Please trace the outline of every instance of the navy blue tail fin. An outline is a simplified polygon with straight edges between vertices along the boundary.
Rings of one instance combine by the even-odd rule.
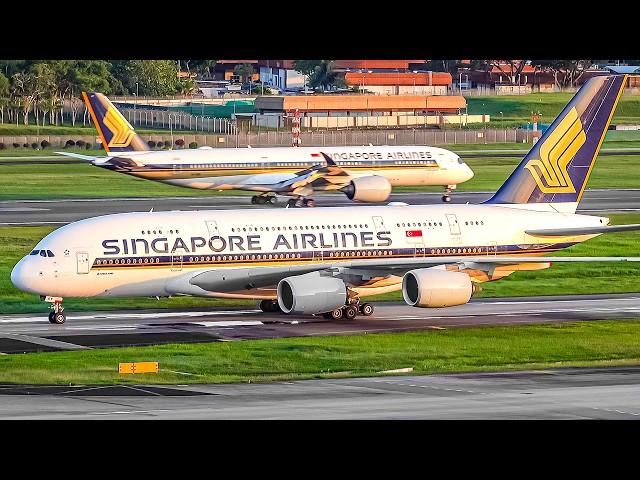
[[[591,78],[580,89],[493,197],[484,203],[497,204],[574,203],[576,207],[582,197],[585,187],[618,102],[626,84],[627,75],[605,75]]]
[[[99,93],[92,93],[82,92],[83,98],[98,132],[104,147],[107,152],[115,152],[148,151],[148,146],[140,137],[129,123],[110,101],[107,97]]]

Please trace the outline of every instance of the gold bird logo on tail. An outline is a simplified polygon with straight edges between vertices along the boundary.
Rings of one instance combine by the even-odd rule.
[[[106,127],[112,132],[113,136],[108,145],[110,147],[119,147],[124,148],[129,146],[135,134],[130,125],[120,113],[111,106],[110,106],[105,114],[103,122]]]
[[[532,159],[523,167],[530,171],[540,190],[544,193],[575,193],[576,191],[567,170],[568,165],[571,160],[586,141],[586,134],[574,106],[566,115],[550,135],[541,145],[539,151],[541,159]]]

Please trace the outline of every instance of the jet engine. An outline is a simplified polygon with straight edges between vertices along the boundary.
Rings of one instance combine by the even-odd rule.
[[[277,285],[277,299],[281,310],[287,314],[316,314],[328,312],[345,305],[347,298],[347,289],[345,284],[342,280],[332,277],[323,276],[316,272],[284,278]]]
[[[382,202],[388,200],[392,187],[388,179],[384,177],[376,175],[357,177],[353,178],[349,184],[340,190],[351,200],[363,202]]]
[[[412,306],[433,308],[459,305],[468,303],[474,291],[470,277],[467,273],[433,269],[416,269],[408,272],[403,276],[402,289],[403,297],[406,303]]]

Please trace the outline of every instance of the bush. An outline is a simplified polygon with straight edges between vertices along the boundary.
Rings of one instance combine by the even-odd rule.
[[[91,148],[91,144],[87,142],[85,145],[85,149],[88,150]]]
[[[16,147],[16,149],[20,147],[20,144],[18,143],[14,143],[12,144],[15,149]]]
[[[80,147],[81,149],[86,143],[86,142],[82,140],[78,140],[77,142],[76,140],[76,146]]]
[[[185,140],[180,138],[175,140],[175,145],[181,147],[183,147],[185,144]]]
[[[40,144],[43,149],[46,148],[50,147],[52,145],[46,140],[42,140]]]
[[[194,141],[189,144],[189,148],[192,149],[197,149],[198,147],[198,146],[197,142]]]
[[[70,139],[66,141],[64,148],[71,147],[75,146],[75,142],[72,140]]]
[[[24,143],[23,146],[25,148],[29,148],[29,144],[28,143]]]
[[[169,140],[165,140],[164,143],[164,147],[166,148],[170,148],[171,146],[171,142]]]
[[[6,149],[5,148],[5,144],[1,142],[0,143],[0,150]]]
[[[147,143],[149,147],[150,148],[152,149],[156,147],[156,142],[152,140],[149,140]]]
[[[31,145],[32,149],[36,150],[37,148],[38,150],[38,146],[39,146],[37,142],[33,142]]]

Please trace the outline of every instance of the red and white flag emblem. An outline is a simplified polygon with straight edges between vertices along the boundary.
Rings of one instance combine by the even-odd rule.
[[[407,230],[406,232],[406,236],[407,238],[411,237],[412,238],[418,237],[422,237],[422,230]]]

